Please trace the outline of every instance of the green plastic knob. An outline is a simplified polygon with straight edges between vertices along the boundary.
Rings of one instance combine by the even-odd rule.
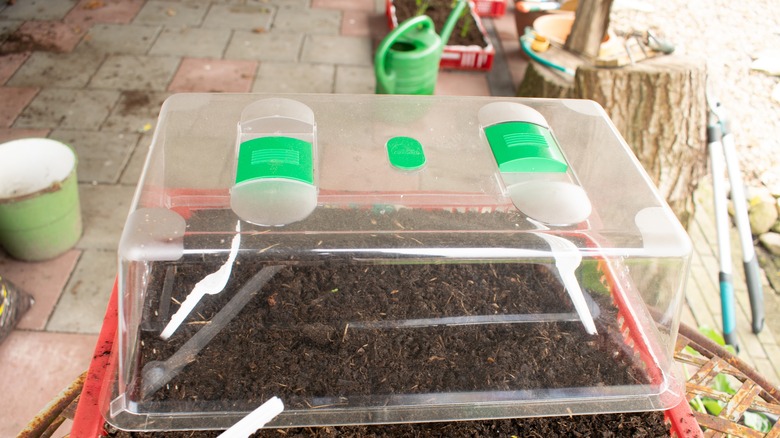
[[[420,169],[424,166],[426,159],[421,143],[417,140],[413,138],[400,136],[391,138],[386,145],[389,160],[391,165],[401,170],[408,171]]]

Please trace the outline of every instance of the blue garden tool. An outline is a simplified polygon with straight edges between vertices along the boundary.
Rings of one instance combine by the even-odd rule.
[[[724,161],[731,187],[731,196],[735,213],[735,220],[741,244],[744,268],[752,315],[752,329],[755,334],[762,330],[764,323],[763,294],[760,272],[751,233],[741,171],[739,167],[734,140],[725,111],[721,104],[708,96],[709,114],[707,134],[708,140],[708,148],[713,178],[713,193],[715,209],[720,270],[719,275],[724,340],[738,349],[735,331],[736,322],[734,294],[732,276],[732,263],[729,233],[729,220],[726,202],[726,192],[721,180],[724,170]]]

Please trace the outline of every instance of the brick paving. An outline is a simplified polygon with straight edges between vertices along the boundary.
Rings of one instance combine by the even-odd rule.
[[[0,436],[11,436],[88,364],[116,271],[116,247],[151,140],[160,106],[171,93],[191,91],[353,93],[373,93],[373,49],[387,30],[383,14],[384,0],[217,0],[197,2],[154,0],[17,0],[14,5],[0,5],[0,142],[27,137],[49,137],[73,146],[79,157],[78,169],[84,233],[76,248],[52,261],[22,264],[0,254],[0,272],[36,296],[37,303],[10,338],[0,346],[0,383],[6,398],[14,400],[13,409],[0,411]],[[526,65],[519,52],[512,14],[487,22],[501,57],[500,72],[441,72],[436,93],[455,95],[513,94]],[[692,232],[696,250],[684,322],[719,326],[712,247],[705,217]],[[742,319],[739,327],[746,357],[777,383],[779,344],[770,329],[756,337],[746,327],[744,300],[738,293]]]

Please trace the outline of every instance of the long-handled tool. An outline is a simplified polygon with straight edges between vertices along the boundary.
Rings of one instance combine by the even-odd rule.
[[[722,151],[731,187],[731,194],[735,215],[735,220],[741,245],[745,275],[751,308],[752,320],[752,332],[759,333],[763,328],[764,322],[763,293],[760,272],[753,242],[748,216],[748,207],[744,191],[742,174],[739,166],[735,143],[725,109],[719,102],[708,96],[708,101],[712,123],[708,132],[712,131],[712,135],[721,134],[715,142],[715,146],[719,145]],[[717,179],[721,174],[713,174],[713,180]],[[726,315],[724,311],[724,319]]]
[[[712,176],[714,209],[716,224],[716,231],[719,254],[719,279],[723,335],[726,343],[733,346],[735,350],[739,349],[737,338],[735,332],[735,307],[732,274],[732,259],[729,232],[729,217],[726,202],[727,195],[722,179],[725,169],[722,144],[722,132],[716,116],[711,112],[708,118],[707,136],[708,142],[708,152]]]

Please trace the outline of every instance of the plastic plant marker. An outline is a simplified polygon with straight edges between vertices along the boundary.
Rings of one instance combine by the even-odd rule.
[[[580,318],[588,334],[598,334],[594,321],[583,292],[576,277],[575,272],[583,259],[575,244],[563,238],[542,233],[538,233],[540,237],[549,243],[552,250],[556,268],[559,272],[562,281],[567,292],[571,298],[576,311]]]
[[[208,294],[213,295],[221,292],[225,287],[230,276],[240,243],[240,220],[236,225],[236,234],[232,240],[230,253],[227,261],[216,271],[208,275],[196,284],[192,291],[186,298],[160,335],[162,339],[167,340],[178,328],[202,298]]]
[[[246,438],[272,420],[284,410],[284,404],[278,397],[274,396],[227,430],[218,436],[218,438]]]
[[[144,396],[151,394],[163,386],[182,370],[188,364],[195,360],[196,356],[246,305],[259,290],[280,270],[282,266],[269,266],[262,269],[250,279],[222,309],[215,315],[213,319],[186,342],[179,350],[166,360],[149,362],[144,366],[143,373],[144,378],[143,391]]]

